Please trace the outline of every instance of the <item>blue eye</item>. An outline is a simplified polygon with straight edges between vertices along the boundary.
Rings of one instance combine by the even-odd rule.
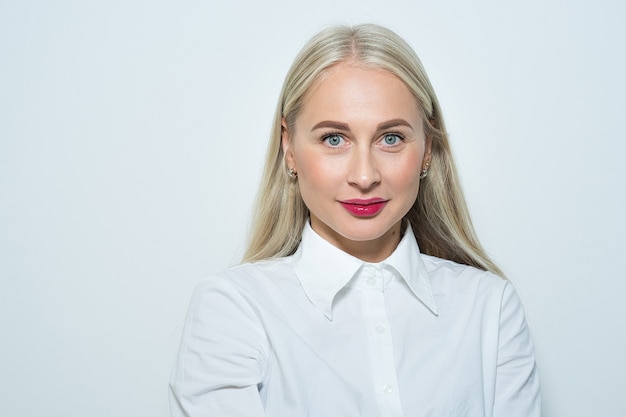
[[[329,145],[333,147],[335,147],[341,145],[343,139],[340,135],[334,134],[332,134],[325,137],[324,136],[324,141]]]
[[[398,142],[402,140],[402,137],[396,134],[387,134],[383,137],[383,141],[385,145],[389,145],[392,146],[398,144]]]

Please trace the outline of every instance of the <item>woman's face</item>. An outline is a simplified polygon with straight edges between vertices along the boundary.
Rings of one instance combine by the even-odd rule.
[[[387,71],[369,68],[353,63],[341,63],[331,68],[307,93],[302,110],[296,119],[294,129],[289,131],[284,122],[282,144],[288,166],[296,170],[301,195],[310,212],[311,226],[320,235],[334,245],[358,258],[371,262],[381,261],[391,254],[399,242],[402,219],[416,200],[420,179],[420,172],[430,158],[431,143],[424,133],[422,116],[416,100],[402,81]]]

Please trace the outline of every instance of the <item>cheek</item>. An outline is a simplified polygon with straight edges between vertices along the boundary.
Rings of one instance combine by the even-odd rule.
[[[327,195],[337,188],[336,182],[338,177],[337,172],[337,167],[332,164],[329,160],[317,157],[313,153],[300,151],[296,157],[296,162],[298,170],[298,183],[300,190],[302,196],[308,206],[315,201],[318,201],[320,197]]]
[[[416,196],[418,189],[420,180],[419,177],[421,169],[422,160],[420,152],[413,152],[401,161],[397,162],[393,168],[390,178],[395,178],[395,182],[396,186],[408,194]]]
[[[342,167],[342,162],[335,158],[327,158],[321,157],[314,152],[304,149],[297,152],[295,159],[298,171],[298,177],[305,182],[309,183],[329,181],[338,178],[338,175]]]

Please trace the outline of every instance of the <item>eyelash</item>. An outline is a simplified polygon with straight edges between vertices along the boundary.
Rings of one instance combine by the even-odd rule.
[[[390,133],[386,133],[382,136],[381,141],[382,142],[384,141],[386,137],[393,136],[397,137],[401,143],[405,141],[405,137],[402,135],[398,133],[392,132],[388,132]],[[388,145],[386,146],[393,147],[397,146],[400,144],[396,143],[392,145]]]
[[[337,136],[338,137],[345,141],[345,139],[342,133],[338,132],[327,132],[329,133],[325,133],[320,139],[320,142],[325,143],[329,138]],[[335,147],[337,146],[328,145],[331,147]]]
[[[320,138],[320,142],[324,143],[330,138],[336,136],[340,138],[345,141],[344,135],[340,132],[327,132]],[[398,138],[400,142],[405,142],[405,136],[399,133],[395,132],[387,132],[381,136],[380,142],[383,142],[385,138],[390,136],[394,136]],[[389,147],[393,147],[398,146],[398,143],[390,145],[386,145]],[[336,146],[328,145],[331,147],[338,147]]]

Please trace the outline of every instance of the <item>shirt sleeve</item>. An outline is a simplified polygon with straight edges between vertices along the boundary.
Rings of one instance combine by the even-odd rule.
[[[500,313],[498,351],[494,406],[493,417],[539,417],[541,413],[541,404],[538,377],[533,343],[520,299],[511,285],[507,284],[504,289],[503,293]]]
[[[237,416],[256,417],[265,416],[258,388],[263,378],[266,347],[266,336],[258,317],[250,303],[224,278],[208,279],[199,284],[192,297],[186,319],[179,351],[170,381],[170,411],[172,417],[208,417],[215,416],[232,417]]]

